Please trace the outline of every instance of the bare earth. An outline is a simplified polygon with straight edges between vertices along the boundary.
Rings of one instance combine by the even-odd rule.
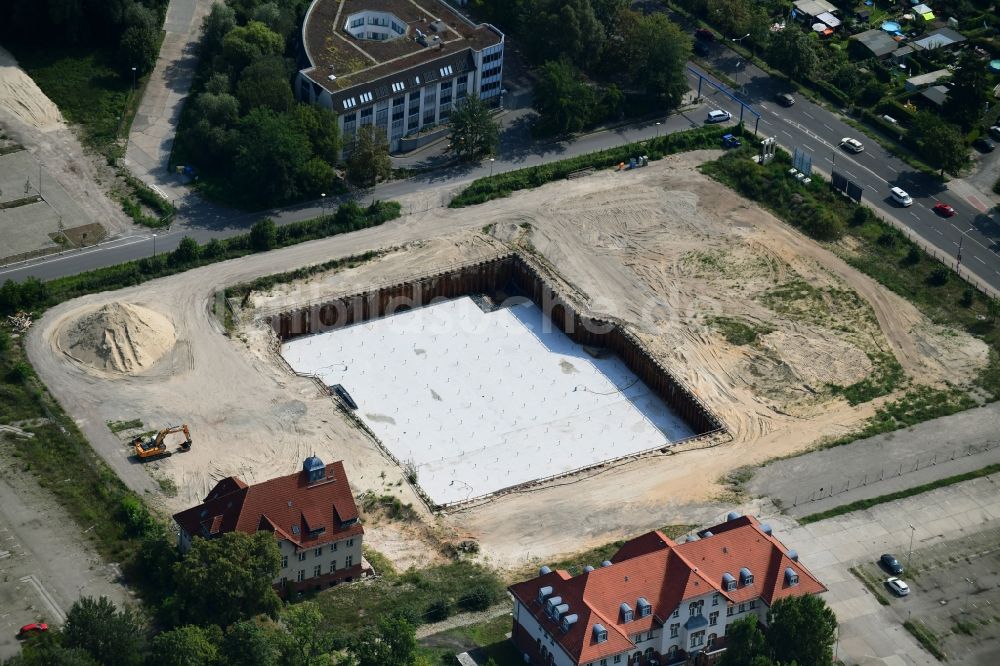
[[[518,248],[537,262],[573,299],[593,313],[622,320],[724,421],[733,437],[714,448],[648,457],[504,497],[443,517],[424,516],[438,535],[479,540],[485,560],[508,569],[666,524],[708,522],[720,508],[718,478],[727,470],[804,449],[821,438],[850,431],[874,411],[873,403],[851,408],[829,388],[865,379],[884,352],[895,356],[913,383],[964,382],[986,361],[986,346],[971,337],[935,326],[904,300],[878,286],[829,251],[697,172],[695,166],[719,153],[705,150],[669,158],[644,169],[622,173],[605,172],[554,184],[470,209],[431,208],[372,229],[198,269],[129,289],[84,297],[51,309],[30,333],[29,354],[41,377],[130,486],[149,487],[148,471],[126,461],[127,448],[103,426],[106,420],[142,419],[148,430],[179,421],[191,424],[194,450],[149,465],[178,484],[179,495],[163,501],[173,511],[200,500],[217,478],[238,473],[251,483],[295,470],[306,455],[344,460],[356,491],[392,492],[406,502],[420,503],[396,466],[382,456],[371,440],[346,420],[311,381],[293,375],[277,355],[274,338],[260,323],[263,315],[286,306],[419,275]],[[158,363],[131,373],[110,374],[66,358],[58,342],[83,317],[109,302],[145,307],[172,322],[177,341]],[[372,250],[389,250],[369,263],[254,296],[242,313],[236,335],[227,338],[211,310],[216,290],[257,276]],[[371,528],[369,541],[402,567],[432,560],[434,550],[384,520]],[[736,347],[720,334],[717,316],[757,327],[758,342]],[[420,210],[448,198],[448,189],[439,187],[402,202],[405,210]]]

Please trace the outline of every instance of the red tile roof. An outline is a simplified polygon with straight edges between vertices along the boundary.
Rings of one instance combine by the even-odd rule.
[[[210,537],[233,531],[252,533],[262,530],[274,532],[279,539],[286,539],[300,548],[314,548],[329,542],[363,534],[363,529],[358,520],[358,514],[342,462],[338,461],[325,466],[323,479],[309,483],[306,471],[302,471],[249,486],[237,477],[229,477],[218,482],[201,504],[174,515],[174,520],[190,536]]]
[[[733,604],[759,598],[769,605],[786,596],[819,593],[827,590],[805,567],[788,557],[788,550],[752,517],[740,517],[709,529],[714,536],[677,544],[657,530],[628,541],[612,558],[610,564],[573,577],[564,571],[554,571],[510,587],[511,592],[542,626],[579,663],[591,662],[632,649],[631,636],[661,626],[684,601],[716,592]],[[545,612],[545,605],[538,601],[539,589],[546,586],[554,588],[551,596],[559,596],[578,619],[566,633]],[[728,592],[723,589],[722,576],[729,572],[739,582],[741,568],[748,568],[755,578],[751,586],[739,583],[735,591]],[[593,629],[594,624],[601,624],[608,632],[608,641],[597,643]],[[639,618],[638,599],[643,598],[653,607],[650,615]],[[633,612],[633,620],[624,624],[620,613],[621,603],[627,603]],[[792,586],[787,584],[784,573],[789,567],[799,576],[799,584]]]

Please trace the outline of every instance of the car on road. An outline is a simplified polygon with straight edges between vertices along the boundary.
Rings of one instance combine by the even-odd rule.
[[[897,577],[891,577],[886,580],[886,586],[895,594],[900,597],[909,595],[910,589],[906,583]]]
[[[795,99],[791,94],[787,93],[780,93],[776,95],[776,101],[782,106],[786,107],[790,107],[795,104]]]
[[[708,112],[706,120],[707,123],[714,123],[725,122],[731,119],[731,113],[724,110],[712,110]]]
[[[907,192],[898,187],[892,187],[890,190],[891,197],[895,202],[904,207],[912,206],[913,200]]]
[[[933,206],[933,210],[938,214],[944,217],[948,218],[953,216],[957,213],[952,206],[948,204],[942,202],[938,202]]]
[[[883,568],[884,568],[890,573],[897,576],[903,573],[903,568],[896,558],[891,554],[886,553],[881,556],[879,562]]]
[[[989,133],[991,137],[995,140],[1000,141],[1000,126],[994,125],[989,128]]]
[[[846,137],[841,140],[840,145],[843,148],[854,153],[861,153],[864,149],[863,144],[859,140],[852,138]]]
[[[697,28],[694,33],[696,39],[708,42],[712,42],[715,41],[715,34],[710,30],[706,28]]]
[[[45,623],[31,623],[21,627],[18,633],[18,638],[25,638],[32,635],[48,631],[48,625]]]
[[[972,144],[975,148],[981,152],[992,152],[997,146],[989,139],[985,137],[979,137]]]

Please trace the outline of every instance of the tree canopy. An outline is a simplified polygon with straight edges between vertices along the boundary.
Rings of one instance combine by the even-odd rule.
[[[966,147],[959,128],[943,120],[938,116],[929,112],[921,112],[916,115],[911,132],[921,155],[928,163],[944,172],[956,173],[964,167],[968,160]]]
[[[388,151],[388,144],[385,132],[382,128],[371,125],[365,125],[357,131],[347,162],[347,176],[350,181],[359,186],[366,187],[373,187],[376,183],[389,177],[391,173],[391,162]]]
[[[809,664],[819,666],[829,666],[833,660],[833,646],[838,622],[833,612],[820,597],[813,595],[784,597],[773,604],[768,612],[768,640],[775,660],[784,663]]]
[[[416,642],[414,628],[408,621],[399,616],[384,616],[379,618],[375,625],[364,630],[352,643],[349,649],[358,666],[411,666],[416,652]]]
[[[469,160],[495,154],[499,145],[500,124],[493,119],[489,108],[478,96],[472,95],[457,103],[450,117],[451,131],[451,149],[463,159]]]
[[[98,662],[108,666],[129,666],[142,663],[142,653],[145,647],[145,634],[139,617],[130,607],[119,610],[111,600],[103,596],[98,599],[82,597],[74,603],[67,614],[65,623],[62,629],[63,646],[69,648],[80,648]]]

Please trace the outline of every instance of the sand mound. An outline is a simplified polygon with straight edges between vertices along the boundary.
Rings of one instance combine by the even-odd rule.
[[[872,372],[872,362],[865,352],[849,343],[827,335],[820,331],[812,331],[809,336],[798,332],[775,331],[761,337],[761,342],[764,347],[775,352],[801,381],[816,388],[829,384],[847,386],[865,379]]]
[[[57,107],[38,87],[32,79],[18,66],[16,61],[10,53],[0,47],[0,110],[8,111],[21,120],[39,129],[47,129],[59,126],[63,120]]]
[[[147,308],[124,303],[111,303],[88,313],[64,329],[59,340],[60,348],[77,360],[99,369],[128,374],[137,373],[150,367],[172,348],[176,340],[175,329],[167,318]]]

